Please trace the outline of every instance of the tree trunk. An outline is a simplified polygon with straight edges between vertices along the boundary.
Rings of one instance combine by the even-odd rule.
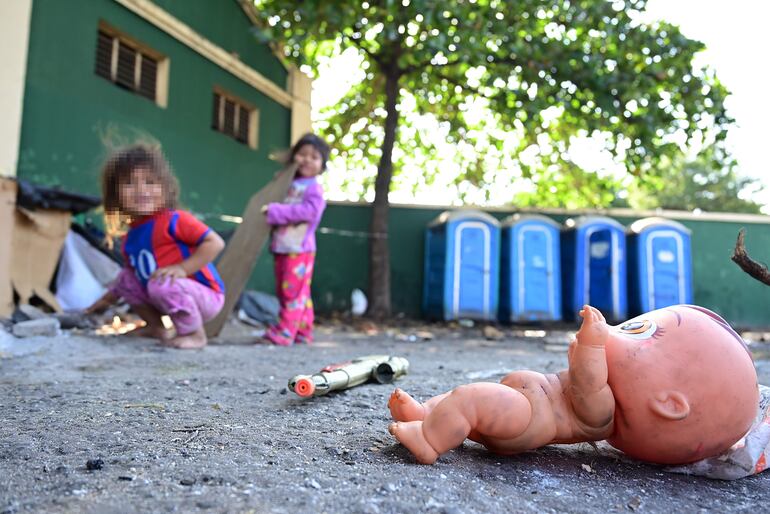
[[[369,304],[368,315],[378,320],[391,316],[390,271],[390,260],[388,234],[389,204],[388,198],[393,170],[392,159],[392,152],[394,147],[398,122],[398,115],[397,106],[399,98],[399,83],[400,73],[395,66],[391,69],[386,71],[386,82],[385,86],[386,98],[385,102],[386,114],[384,138],[375,186],[375,197],[372,207],[369,274]]]

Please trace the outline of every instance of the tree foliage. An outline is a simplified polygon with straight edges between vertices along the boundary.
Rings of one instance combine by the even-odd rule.
[[[671,161],[667,160],[661,164],[666,167],[665,180],[634,182],[628,192],[627,199],[612,202],[617,206],[628,206],[641,209],[657,208],[688,211],[699,210],[709,212],[731,212],[760,214],[763,206],[750,198],[745,198],[741,196],[752,192],[755,197],[764,189],[759,180],[738,175],[735,161],[724,155],[717,148],[708,147],[694,159],[688,160],[681,156]]]
[[[704,45],[684,37],[676,27],[666,23],[645,24],[638,20],[647,0],[454,0],[372,0],[349,2],[321,0],[254,0],[265,25],[259,35],[266,41],[279,42],[289,60],[315,68],[323,61],[351,47],[360,53],[365,74],[323,118],[321,126],[342,156],[351,159],[351,165],[377,164],[372,232],[387,232],[387,202],[392,180],[413,156],[436,155],[435,131],[416,128],[415,116],[431,116],[440,128],[440,136],[458,149],[450,158],[460,170],[456,181],[482,188],[494,166],[514,180],[530,181],[534,193],[523,200],[586,205],[605,205],[617,179],[581,168],[569,154],[575,140],[600,134],[608,152],[634,176],[655,175],[662,159],[677,159],[690,141],[720,144],[731,121],[723,108],[727,92],[711,71],[693,69],[693,57]],[[378,260],[387,250],[387,239],[373,239],[370,303],[383,314],[389,307],[389,287],[387,259]]]

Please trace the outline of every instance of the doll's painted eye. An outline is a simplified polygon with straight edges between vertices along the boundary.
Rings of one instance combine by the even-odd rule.
[[[637,339],[646,339],[651,337],[657,332],[657,326],[655,322],[650,320],[643,320],[641,321],[634,321],[626,323],[620,327],[620,331],[625,335]]]

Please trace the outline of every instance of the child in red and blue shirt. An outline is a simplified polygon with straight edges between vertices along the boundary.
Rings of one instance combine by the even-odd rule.
[[[160,339],[163,344],[178,348],[201,348],[207,343],[203,324],[217,315],[224,305],[224,285],[212,262],[225,245],[218,235],[188,212],[177,210],[178,184],[160,150],[144,145],[136,145],[116,152],[105,164],[102,174],[103,200],[108,234],[113,235],[121,226],[128,225],[122,248],[126,265],[107,293],[87,310],[94,312],[101,310],[123,298],[147,325],[134,333]],[[172,336],[162,323],[161,315],[168,315],[174,323],[176,335]]]

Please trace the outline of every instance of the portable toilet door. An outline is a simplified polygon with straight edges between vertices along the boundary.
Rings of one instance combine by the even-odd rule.
[[[460,210],[443,213],[429,225],[426,235],[424,310],[429,317],[441,317],[446,320],[465,318],[483,320],[490,320],[496,318],[498,298],[499,241],[500,237],[499,222],[487,213],[471,210]]]
[[[621,321],[627,317],[627,283],[625,253],[625,230],[621,224],[610,218],[599,216],[585,216],[572,220],[568,220],[562,236],[562,269],[564,308],[564,317],[573,320],[579,319],[579,312],[583,305],[589,304],[597,308],[610,320]]]
[[[560,225],[548,217],[535,214],[515,214],[502,222],[501,234],[500,293],[500,320],[504,322],[529,321],[556,321],[561,319]]]
[[[627,234],[628,266],[629,306],[634,315],[673,305],[692,303],[691,231],[678,222],[657,217],[639,219],[631,225]]]

